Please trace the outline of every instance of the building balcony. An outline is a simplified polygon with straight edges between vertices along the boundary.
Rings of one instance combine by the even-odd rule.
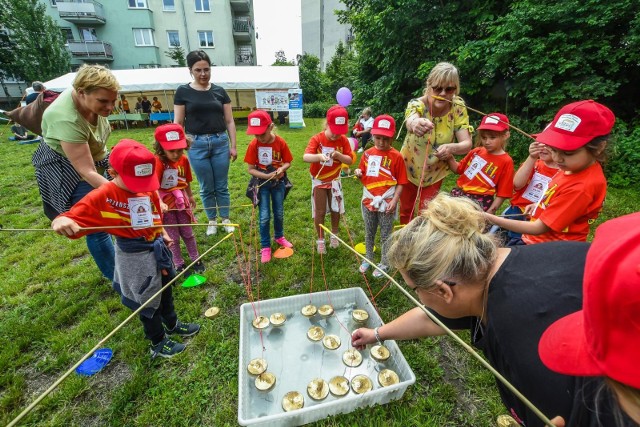
[[[57,7],[60,18],[76,24],[104,24],[107,22],[102,4],[91,0],[57,0]]]
[[[250,4],[249,0],[230,0],[231,9],[235,12],[248,13],[250,10]]]
[[[109,43],[101,41],[90,41],[74,40],[68,42],[67,46],[73,58],[88,61],[113,61],[112,45]]]
[[[235,54],[236,59],[235,60],[235,66],[251,66],[255,65],[255,57],[252,50],[246,49],[236,49]]]
[[[251,41],[251,37],[252,27],[249,20],[240,18],[241,19],[235,18],[237,19],[233,19],[233,25],[232,23],[234,40],[238,41],[247,42]]]

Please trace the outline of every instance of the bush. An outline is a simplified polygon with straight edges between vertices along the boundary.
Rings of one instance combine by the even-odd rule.
[[[312,118],[326,118],[326,113],[331,106],[335,104],[334,102],[319,101],[311,103],[304,104],[304,116]]]
[[[640,180],[640,125],[631,126],[631,131],[624,122],[619,122],[615,129],[611,142],[610,155],[609,161],[605,165],[605,172],[610,186],[617,187],[628,187],[632,185],[636,185]]]

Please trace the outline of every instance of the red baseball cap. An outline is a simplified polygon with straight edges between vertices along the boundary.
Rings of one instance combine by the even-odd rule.
[[[338,105],[333,105],[327,112],[326,119],[327,117],[327,123],[330,129],[333,134],[338,135],[346,134],[349,130],[348,119],[348,114],[347,110],[343,107]]]
[[[503,114],[495,112],[497,113],[491,113],[483,117],[481,123],[477,129],[480,130],[488,130],[500,132],[505,131],[509,129],[509,120],[507,116]]]
[[[556,115],[553,121],[540,133],[536,137],[536,141],[558,149],[570,151],[575,150],[583,146],[593,139],[597,137],[606,135],[610,133],[615,122],[615,117],[612,111],[605,106],[592,100],[585,100],[572,103],[562,107]]]
[[[160,185],[154,170],[155,168],[155,157],[145,146],[135,140],[127,139],[123,139],[116,144],[112,150],[110,157],[110,164],[122,179],[124,183],[131,192],[145,192],[154,191],[158,189]]]
[[[539,343],[539,353],[542,361],[549,368],[562,374],[584,376],[606,376],[635,388],[640,387],[640,212],[609,220],[598,228],[586,259],[583,288],[583,309],[558,320],[545,331]]]
[[[379,135],[387,137],[393,137],[395,133],[396,127],[395,121],[393,117],[389,115],[379,115],[374,120],[373,126],[370,132],[373,135]]]
[[[248,117],[248,122],[247,135],[261,135],[265,133],[268,127],[272,124],[272,120],[270,116],[266,111],[262,110],[257,110],[250,113]]]
[[[172,123],[158,126],[155,130],[155,140],[160,144],[163,149],[168,150],[185,149],[187,145],[185,134],[181,125]]]

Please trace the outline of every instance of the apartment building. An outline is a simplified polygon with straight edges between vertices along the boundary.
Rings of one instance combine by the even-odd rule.
[[[347,45],[353,40],[353,34],[349,25],[339,23],[335,11],[338,10],[345,10],[346,6],[338,0],[302,0],[301,11],[302,37],[302,49],[303,53],[309,53],[317,56],[320,60],[321,69],[324,71],[334,55],[338,44],[341,41]]]

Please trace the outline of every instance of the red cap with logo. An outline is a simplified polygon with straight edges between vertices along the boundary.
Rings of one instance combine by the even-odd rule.
[[[476,128],[479,130],[489,130],[499,132],[505,131],[509,129],[509,120],[507,116],[501,113],[490,113],[482,118],[481,124]]]
[[[381,115],[376,117],[374,121],[373,126],[370,132],[373,135],[379,135],[387,137],[393,137],[395,133],[396,127],[395,121],[393,117],[389,115]]]
[[[249,114],[248,118],[248,122],[247,135],[261,135],[265,133],[268,127],[272,124],[272,120],[270,116],[266,111],[262,110],[256,110]]]
[[[131,192],[145,192],[154,191],[158,189],[160,185],[157,177],[154,172],[155,166],[155,157],[145,146],[135,140],[127,139],[123,139],[116,144],[112,150],[109,160],[111,165],[121,178],[124,183]]]
[[[185,134],[181,125],[172,123],[170,124],[165,124],[157,127],[155,131],[155,140],[160,144],[163,149],[168,150],[185,149],[187,145]]]
[[[539,343],[539,353],[542,361],[549,368],[562,374],[581,376],[606,376],[635,388],[640,387],[640,212],[609,220],[598,228],[586,259],[583,288],[583,309],[558,320],[545,331]]]
[[[336,135],[342,135],[347,133],[349,129],[348,120],[348,114],[347,110],[343,107],[338,105],[333,105],[327,112],[326,119],[327,117],[327,123],[331,132]]]
[[[536,137],[536,141],[561,150],[571,151],[580,148],[596,137],[607,135],[611,132],[615,122],[615,117],[612,111],[605,106],[592,100],[585,100],[572,103],[562,107],[556,115],[553,121],[540,133]]]

